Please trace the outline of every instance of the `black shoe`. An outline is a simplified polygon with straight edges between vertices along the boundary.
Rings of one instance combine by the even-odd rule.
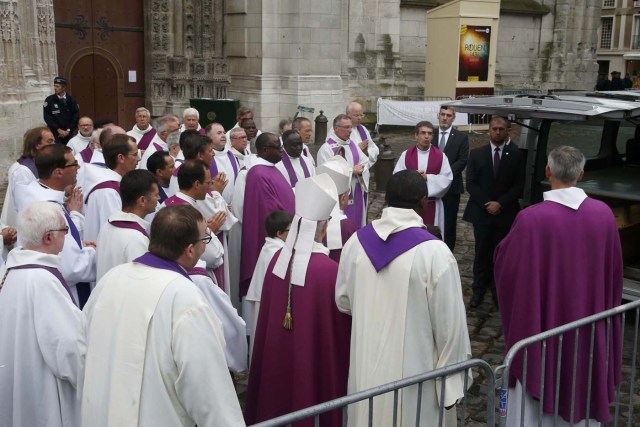
[[[483,295],[478,294],[474,293],[470,301],[469,306],[471,308],[475,308],[479,306],[482,302],[483,298]]]

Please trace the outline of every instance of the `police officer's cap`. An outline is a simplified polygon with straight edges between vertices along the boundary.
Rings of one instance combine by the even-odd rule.
[[[60,84],[66,86],[68,82],[67,81],[67,80],[61,77],[55,77],[54,80],[54,84]]]

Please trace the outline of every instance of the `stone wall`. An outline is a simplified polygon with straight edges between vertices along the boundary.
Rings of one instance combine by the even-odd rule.
[[[2,40],[0,47],[0,129],[0,168],[6,171],[22,150],[22,137],[26,129],[43,124],[42,104],[46,96],[52,92],[52,82],[57,69],[55,42],[55,32],[52,0],[0,0],[0,33]],[[0,188],[6,186],[6,172],[0,174]]]

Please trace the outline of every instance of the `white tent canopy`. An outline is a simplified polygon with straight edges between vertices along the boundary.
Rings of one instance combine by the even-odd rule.
[[[425,120],[429,121],[436,126],[438,125],[438,115],[441,105],[450,101],[401,101],[389,100],[378,98],[377,105],[377,125],[415,126],[419,122]],[[468,125],[468,114],[457,112],[453,126],[463,126]]]

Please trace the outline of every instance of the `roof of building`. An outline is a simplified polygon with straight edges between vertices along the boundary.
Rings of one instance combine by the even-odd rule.
[[[550,7],[541,4],[535,0],[501,0],[501,7],[500,11],[503,13],[522,14],[533,15],[543,15],[550,12]],[[453,0],[401,0],[401,6],[418,7],[430,9],[440,6]]]

